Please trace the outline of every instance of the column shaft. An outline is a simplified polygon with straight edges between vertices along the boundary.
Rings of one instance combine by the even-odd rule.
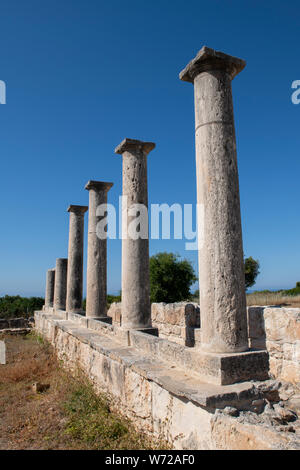
[[[46,284],[45,303],[45,307],[53,307],[54,294],[55,278],[55,269],[50,269],[47,271],[46,280]]]
[[[134,204],[141,204],[148,209],[147,166],[147,155],[155,146],[155,144],[128,139],[125,139],[117,148],[115,152],[123,155],[123,203],[125,202],[125,208],[122,212],[122,230],[123,234],[122,245],[122,327],[132,329],[147,328],[151,326],[150,286],[149,259],[148,218],[146,230],[144,226],[142,231],[147,233],[147,238],[139,238],[135,239],[131,238],[128,228],[135,217],[130,215],[130,211]]]
[[[55,285],[54,292],[54,308],[57,310],[66,310],[66,304],[67,282],[67,269],[68,259],[58,258],[56,261]]]
[[[113,184],[109,183],[93,181],[89,181],[86,186],[86,189],[89,190],[89,209],[88,232],[88,249],[87,272],[87,288],[86,311],[86,316],[99,318],[107,316],[107,238],[98,238],[97,231],[97,224],[102,219],[105,214],[105,207],[107,203],[107,193]],[[97,215],[97,208],[102,205],[102,216]]]
[[[84,230],[84,213],[87,211],[88,207],[84,206],[70,206],[68,210],[70,214],[69,239],[68,256],[67,285],[67,290],[66,311],[74,313],[78,313],[82,311],[83,274],[83,252]]]
[[[212,352],[240,352],[248,349],[244,267],[237,160],[231,85],[231,80],[245,65],[242,61],[204,47],[198,55],[182,73],[181,79],[194,82],[195,106],[196,144],[197,196],[199,207],[199,270],[201,329],[201,344],[203,349]]]

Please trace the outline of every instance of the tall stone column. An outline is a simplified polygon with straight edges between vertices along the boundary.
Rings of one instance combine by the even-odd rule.
[[[238,175],[231,81],[245,66],[244,61],[204,46],[180,74],[180,79],[194,84],[195,108],[197,189],[198,208],[199,266],[201,329],[201,343],[204,351],[220,353],[240,352],[248,349],[246,307],[243,252]]]
[[[55,276],[55,269],[50,269],[47,271],[46,280],[46,284],[45,303],[45,308],[53,307],[54,296]]]
[[[122,323],[122,327],[130,329],[134,329],[151,328],[150,284],[149,271],[149,251],[148,224],[146,228],[147,238],[141,238],[133,239],[128,232],[128,228],[134,217],[129,215],[131,207],[135,204],[142,204],[148,209],[147,166],[147,155],[155,147],[154,143],[128,139],[124,139],[120,145],[115,149],[115,153],[123,155],[123,203],[125,203],[122,212]]]
[[[105,207],[107,203],[107,194],[113,183],[102,182],[98,181],[89,181],[85,187],[89,192],[89,208],[88,231],[88,248],[87,271],[87,287],[86,310],[86,316],[103,319],[108,318],[107,315],[107,238],[98,238],[97,233],[97,225],[102,217],[96,215],[97,208],[101,205]]]
[[[56,310],[66,310],[66,304],[67,282],[67,269],[68,259],[58,258],[56,261],[55,277],[54,298],[54,305],[53,305]]]
[[[72,313],[78,313],[82,312],[82,302],[83,280],[83,252],[84,230],[84,215],[88,208],[87,206],[82,206],[72,205],[67,209],[70,214],[69,236],[68,257],[67,286],[66,311]]]

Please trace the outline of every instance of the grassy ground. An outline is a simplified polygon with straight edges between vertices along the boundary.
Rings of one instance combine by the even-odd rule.
[[[7,365],[0,365],[0,449],[155,449],[155,444],[150,439],[135,431],[130,423],[123,418],[110,411],[109,404],[105,396],[96,396],[90,384],[79,374],[73,379],[62,368],[53,355],[52,348],[37,336],[31,334],[26,336],[12,336],[8,335],[0,338],[5,340],[7,351]],[[50,385],[49,389],[42,393],[33,392],[32,385],[35,381]]]
[[[288,307],[295,307],[300,308],[300,295],[291,296],[283,295],[282,293],[258,292],[256,293],[247,294],[247,305],[251,306],[252,305],[274,305]]]

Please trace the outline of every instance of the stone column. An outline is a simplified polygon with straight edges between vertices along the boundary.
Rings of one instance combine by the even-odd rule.
[[[148,209],[147,168],[147,155],[155,147],[154,143],[130,139],[126,139],[115,149],[115,153],[123,155],[123,202],[124,206],[122,212],[122,322],[122,327],[130,329],[136,329],[151,328],[150,286],[149,269],[149,249],[148,226],[143,228],[147,234],[147,238],[142,238],[132,239],[128,233],[128,228],[134,217],[129,216],[130,208],[135,204],[142,204]]]
[[[101,205],[105,207],[107,203],[107,193],[114,183],[101,182],[99,181],[89,181],[85,187],[89,192],[89,208],[88,231],[88,249],[87,272],[87,287],[86,310],[86,316],[96,318],[107,319],[107,238],[98,238],[96,231],[98,222],[104,217],[104,211],[102,217],[96,214],[97,208]]]
[[[55,277],[54,298],[54,305],[53,305],[56,310],[66,310],[66,303],[67,281],[67,269],[68,259],[58,258],[56,261]]]
[[[194,84],[195,108],[196,158],[198,210],[199,266],[201,332],[201,343],[204,351],[220,353],[240,352],[248,349],[245,287],[239,189],[231,81],[245,66],[244,61],[204,46],[180,74],[180,79]]]
[[[55,276],[55,269],[49,269],[47,272],[46,280],[46,284],[45,303],[45,308],[53,307],[54,296]]]
[[[82,206],[72,205],[67,209],[70,214],[69,236],[68,259],[67,284],[66,311],[72,313],[81,313],[82,311],[83,272],[83,252],[84,230],[84,215],[88,208],[87,206]]]

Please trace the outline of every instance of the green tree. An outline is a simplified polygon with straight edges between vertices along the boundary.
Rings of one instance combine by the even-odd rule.
[[[254,285],[256,281],[256,277],[257,277],[259,273],[259,269],[260,265],[258,260],[255,260],[251,257],[247,257],[244,262],[245,266],[245,285],[246,289]]]
[[[32,297],[28,298],[17,296],[9,296],[5,296],[0,298],[0,318],[12,318],[20,316],[21,317],[27,317],[32,316],[35,310],[40,310],[44,303],[44,299],[40,297]]]
[[[181,301],[190,299],[191,294],[190,289],[192,285],[197,279],[191,262],[185,259],[181,260],[179,256],[173,253],[162,252],[155,255],[150,258],[150,280],[151,302],[164,302],[169,303]]]

